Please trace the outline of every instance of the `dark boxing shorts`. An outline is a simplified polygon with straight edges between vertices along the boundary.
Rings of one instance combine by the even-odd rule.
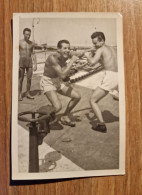
[[[32,60],[31,58],[24,58],[26,57],[22,58],[24,57],[20,57],[19,62],[19,67],[22,68],[32,68],[33,67]]]

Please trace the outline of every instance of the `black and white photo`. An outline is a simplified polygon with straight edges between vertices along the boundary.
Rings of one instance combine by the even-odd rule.
[[[123,39],[122,16],[118,13],[84,13],[69,12],[65,13],[17,13],[13,14],[13,69],[12,92],[12,138],[11,151],[12,167],[12,180],[23,180],[66,178],[117,175],[121,175],[125,174],[125,93],[123,51]]]

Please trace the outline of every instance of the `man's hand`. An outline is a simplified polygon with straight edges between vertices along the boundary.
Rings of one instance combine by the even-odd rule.
[[[92,57],[92,53],[90,52],[86,52],[85,55],[85,57],[89,58]]]
[[[94,70],[94,68],[89,66],[89,65],[86,66],[81,69],[88,71]]]
[[[88,53],[89,51],[92,52],[96,52],[97,48],[96,50],[95,46],[91,47],[93,48],[88,49]]]
[[[73,55],[71,59],[71,61],[72,63],[76,62],[79,58],[77,56]]]

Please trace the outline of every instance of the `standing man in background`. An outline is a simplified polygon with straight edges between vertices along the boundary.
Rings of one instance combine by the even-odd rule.
[[[18,100],[21,101],[23,100],[22,95],[22,87],[25,71],[26,69],[27,75],[27,86],[26,97],[30,99],[34,99],[30,94],[31,82],[33,71],[33,70],[36,71],[37,67],[36,62],[33,69],[33,60],[32,55],[34,47],[34,43],[33,42],[29,40],[31,35],[31,29],[27,28],[26,27],[23,31],[24,39],[20,40],[19,45],[19,53],[20,57],[19,62],[19,77],[18,90],[19,88],[18,96]]]

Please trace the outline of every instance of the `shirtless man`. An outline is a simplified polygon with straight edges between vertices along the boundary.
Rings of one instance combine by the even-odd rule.
[[[92,42],[96,49],[95,55],[92,58],[92,54],[89,53],[89,52],[85,54],[90,64],[90,66],[94,66],[99,62],[103,65],[104,69],[103,76],[100,86],[99,86],[94,90],[92,95],[90,101],[91,106],[99,121],[100,122],[96,124],[98,125],[91,127],[95,130],[99,131],[106,132],[107,130],[101,111],[97,103],[110,92],[118,88],[118,77],[117,60],[117,56],[115,50],[111,47],[107,46],[105,43],[105,37],[103,33],[101,32],[96,32],[91,35]]]
[[[70,45],[69,41],[65,40],[62,40],[58,42],[57,47],[57,52],[53,54],[49,55],[45,63],[44,71],[43,76],[41,79],[40,86],[47,98],[53,106],[56,113],[60,111],[62,107],[60,100],[57,95],[57,91],[60,94],[71,98],[63,115],[61,119],[62,124],[71,126],[75,126],[74,122],[70,120],[69,115],[73,108],[76,106],[80,99],[80,94],[71,87],[66,85],[66,84],[62,81],[66,79],[74,62],[78,59],[78,57],[74,55],[70,56]],[[70,58],[70,60],[67,65],[66,61]]]
[[[29,40],[31,35],[31,30],[29,28],[25,28],[23,31],[24,39],[20,40],[19,45],[19,53],[20,57],[19,62],[19,82],[18,86],[19,90],[18,100],[21,101],[22,101],[22,87],[24,76],[25,70],[26,68],[27,76],[27,86],[26,97],[30,99],[35,99],[28,93],[30,92],[31,84],[32,74],[33,70],[32,55],[34,46],[33,42],[32,42]],[[37,68],[37,67],[35,64],[34,68],[34,72]]]

